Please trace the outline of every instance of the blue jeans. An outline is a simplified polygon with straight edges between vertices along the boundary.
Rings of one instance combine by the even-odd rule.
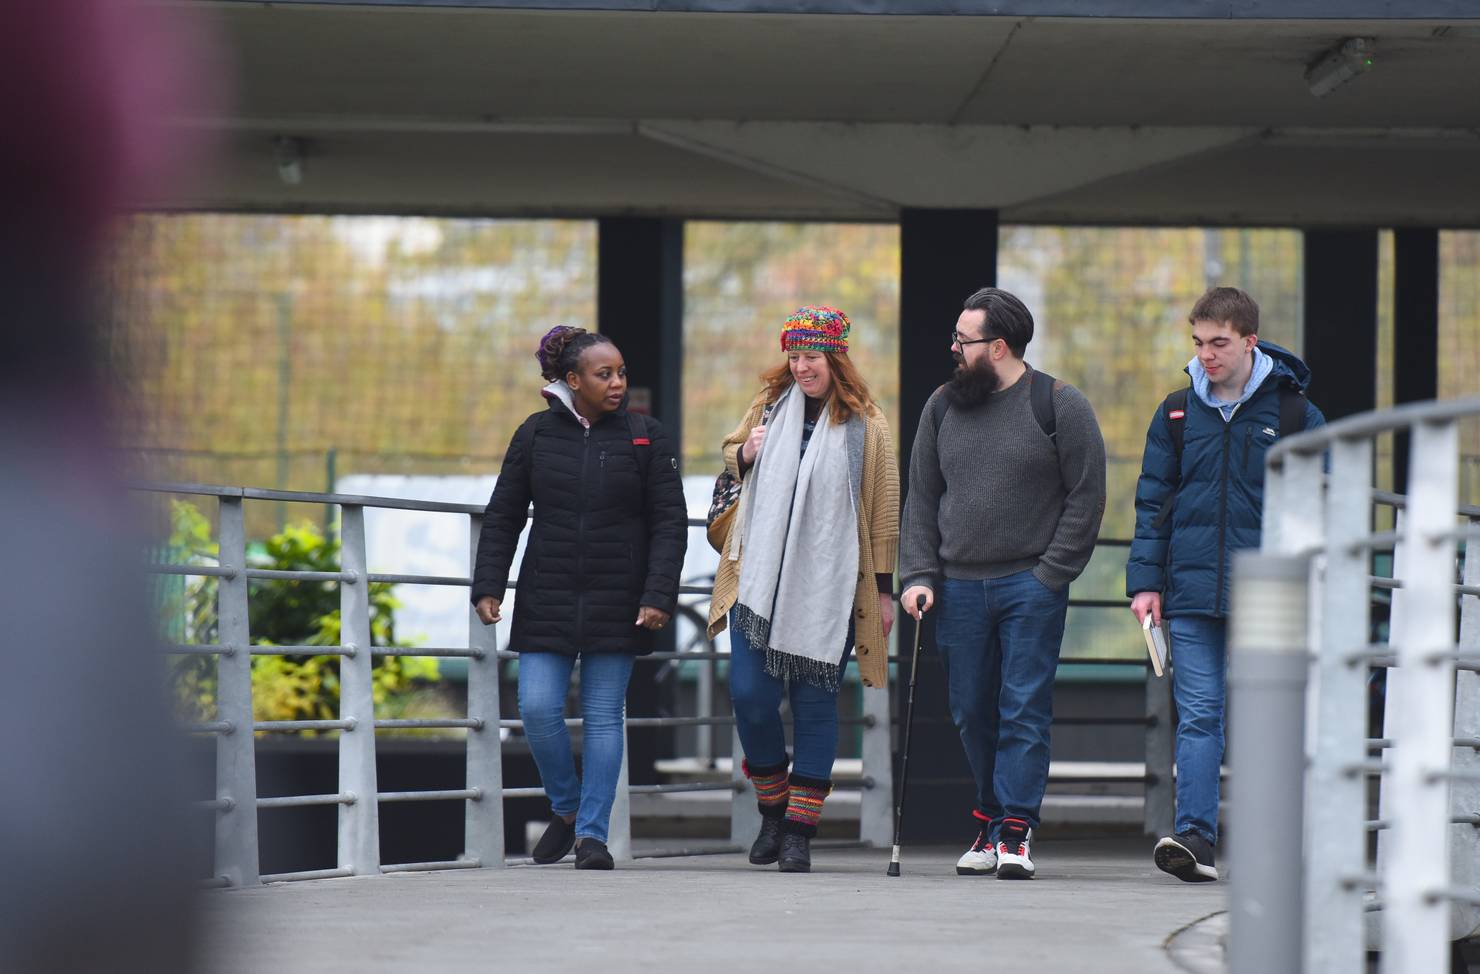
[[[947,674],[949,708],[975,779],[979,812],[994,819],[993,833],[999,832],[1002,817],[1020,818],[1037,828],[1049,770],[1053,688],[1067,613],[1068,590],[1053,592],[1027,570],[1001,578],[981,580],[945,579],[937,595],[936,643]]]
[[[741,630],[734,623],[732,614],[730,624],[730,691],[737,729],[745,755],[752,767],[761,768],[783,765],[786,760],[786,742],[780,707],[785,689],[784,681],[766,673],[764,652],[754,648]],[[799,776],[830,781],[838,744],[838,694],[794,679],[789,686],[793,725],[793,772]],[[852,623],[839,668],[845,667],[853,644]]]
[[[562,816],[576,813],[575,830],[578,839],[592,838],[605,843],[623,754],[624,703],[635,657],[623,653],[593,653],[581,655],[581,709],[583,720],[583,743],[582,776],[577,776],[570,736],[564,721],[565,705],[576,657],[555,653],[524,653],[519,657],[518,700],[525,733],[554,813]]]
[[[1221,761],[1224,753],[1226,642],[1226,620],[1206,616],[1184,615],[1168,619],[1172,668],[1173,694],[1177,709],[1176,754],[1176,832],[1193,831],[1214,844],[1217,839]]]

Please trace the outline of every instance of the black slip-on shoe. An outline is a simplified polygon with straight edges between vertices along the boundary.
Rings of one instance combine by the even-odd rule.
[[[575,869],[610,870],[614,869],[614,861],[605,843],[591,838],[586,838],[577,846],[575,856]]]
[[[536,864],[550,864],[557,863],[570,853],[575,841],[575,833],[573,823],[567,823],[560,815],[556,814],[535,846],[531,856]]]

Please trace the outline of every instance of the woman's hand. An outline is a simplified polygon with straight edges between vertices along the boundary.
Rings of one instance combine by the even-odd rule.
[[[481,622],[485,625],[491,625],[501,621],[501,601],[491,596],[484,596],[478,600],[475,606],[475,610]]]
[[[894,620],[894,605],[892,593],[879,593],[879,605],[884,637],[888,639]]]
[[[655,631],[663,628],[671,618],[671,614],[650,606],[640,606],[635,625],[646,629]]]
[[[750,435],[740,448],[740,458],[743,464],[750,464],[754,463],[762,447],[767,428],[764,424],[752,428]]]

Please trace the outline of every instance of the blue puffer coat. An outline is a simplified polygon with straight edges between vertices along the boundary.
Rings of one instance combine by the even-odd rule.
[[[1226,423],[1221,414],[1192,391],[1188,396],[1184,427],[1184,448],[1179,470],[1167,418],[1159,405],[1149,427],[1136,494],[1136,527],[1126,571],[1127,596],[1146,591],[1162,592],[1164,616],[1190,615],[1225,616],[1228,610],[1231,560],[1234,550],[1257,547],[1260,542],[1265,454],[1279,436],[1280,387],[1289,386],[1304,391],[1310,380],[1310,370],[1297,356],[1276,345],[1260,341],[1257,347],[1274,361],[1272,372]],[[1306,402],[1305,430],[1313,429],[1325,422],[1318,408]],[[1156,524],[1164,504],[1173,503],[1171,516]]]

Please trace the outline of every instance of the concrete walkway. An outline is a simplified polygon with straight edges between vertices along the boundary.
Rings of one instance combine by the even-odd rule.
[[[866,972],[1022,970],[1036,972],[1147,972],[1221,969],[1217,938],[1196,922],[1224,910],[1224,884],[1185,885],[1154,870],[1147,841],[1066,839],[1037,846],[1038,879],[1022,883],[953,875],[957,849],[906,849],[902,878],[886,878],[887,852],[863,849],[817,849],[810,875],[783,875],[731,855],[639,860],[611,873],[576,872],[569,864],[316,881],[210,894],[206,900],[205,970],[211,974],[490,971],[587,971],[616,974],[794,969],[843,974]]]

